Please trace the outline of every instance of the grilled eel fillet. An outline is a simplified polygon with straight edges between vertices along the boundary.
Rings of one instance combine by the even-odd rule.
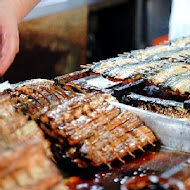
[[[63,89],[59,86],[54,84],[54,82],[50,80],[40,80],[36,79],[38,80],[33,80],[19,86],[13,91],[8,89],[8,93],[10,93],[12,102],[13,102],[17,109],[26,114],[27,113],[32,119],[36,120],[39,116],[47,111],[51,108],[59,104],[62,104],[66,102],[76,96],[80,96],[75,92],[70,88],[70,87],[66,85],[64,86],[65,90]]]
[[[10,97],[7,95],[1,95],[0,98],[0,190],[21,190],[33,189],[37,190],[46,189],[56,189],[59,184],[61,185],[63,190],[68,188],[63,184],[60,173],[54,164],[47,156],[45,149],[45,142],[44,138],[43,133],[34,121],[28,121],[28,117],[16,112],[14,108],[11,104]]]
[[[145,61],[154,61],[158,60],[171,58],[176,59],[180,58],[182,56],[189,55],[190,41],[190,37],[188,38],[186,38],[185,43],[181,45],[178,45],[181,43],[173,43],[165,45],[153,46],[155,47],[149,47],[144,49],[136,50],[129,52],[122,54],[124,55],[119,55],[119,57],[112,58],[104,60],[94,63],[91,67],[91,69],[93,72],[102,74],[105,70],[112,66],[122,65],[123,64],[140,62]]]
[[[129,83],[133,82],[142,78],[147,80],[149,84],[150,83],[159,86],[164,88],[162,89],[168,89],[171,93],[178,94],[189,97],[190,91],[190,73],[189,75],[190,67],[189,63],[190,47],[190,36],[179,40],[173,41],[167,44],[154,47],[150,47],[143,50],[136,50],[125,54],[121,57],[112,58],[107,60],[96,63],[91,67],[92,71],[110,79],[116,81],[122,81],[125,83]]]
[[[125,103],[132,105],[136,107],[141,108],[144,110],[147,110],[156,113],[166,115],[173,118],[179,118],[188,119],[190,118],[190,114],[189,110],[185,107],[184,103],[180,102],[173,101],[169,100],[165,100],[158,98],[154,98],[148,97],[134,93],[130,93],[130,94],[123,97],[122,100]]]
[[[10,190],[13,189],[15,190],[20,189],[49,189],[59,183],[61,176],[58,170],[51,160],[49,160],[46,155],[41,141],[28,141],[28,143],[23,143],[12,148],[3,149],[3,152],[1,152],[0,181],[0,189]]]
[[[143,147],[148,144],[152,144],[156,139],[152,132],[144,124],[137,116],[127,111],[123,112],[118,108],[111,105],[107,101],[109,95],[101,94],[89,94],[70,101],[66,104],[59,105],[45,113],[40,118],[42,128],[53,138],[58,139],[60,144],[65,147],[63,154],[67,157],[71,158],[73,163],[77,163],[79,167],[87,167],[88,165],[97,166],[104,164],[109,166],[114,160],[118,160],[122,161],[122,157],[128,154],[134,157],[133,152],[138,149],[143,150]]]
[[[43,132],[40,130],[35,121],[30,121],[28,120],[28,116],[22,115],[24,114],[17,113],[15,109],[11,103],[10,96],[6,94],[0,96],[0,135],[1,139],[0,143],[1,147],[7,146],[6,143],[7,140],[11,139],[11,142],[13,142],[17,144],[21,142],[26,142],[31,139],[35,140],[35,139],[39,140],[37,139],[43,140],[44,138]]]
[[[31,117],[36,119],[45,133],[61,146],[64,157],[70,158],[72,162],[77,163],[79,167],[86,167],[90,165],[97,166],[104,164],[109,165],[115,160],[120,160],[123,162],[122,157],[128,154],[134,157],[133,152],[138,149],[143,150],[143,147],[148,144],[152,144],[156,139],[151,130],[146,127],[139,117],[127,111],[123,112],[118,108],[111,105],[108,101],[113,101],[113,97],[107,94],[93,93],[80,95],[76,94],[72,96],[64,97],[59,96],[60,100],[53,99],[59,103],[50,103],[47,101],[41,108],[42,95],[35,90],[28,92],[32,88],[27,86],[18,88],[13,92],[10,93],[18,109],[25,110]],[[58,89],[54,85],[50,85],[49,91],[54,94],[54,89]],[[38,85],[38,89],[45,89],[48,87]],[[53,95],[47,95],[45,99],[49,96],[50,99]],[[62,93],[69,94],[62,89]],[[49,108],[45,111],[44,107]],[[56,95],[58,96],[58,91],[56,91]],[[33,101],[32,97],[36,99]],[[35,106],[30,103],[36,104]]]

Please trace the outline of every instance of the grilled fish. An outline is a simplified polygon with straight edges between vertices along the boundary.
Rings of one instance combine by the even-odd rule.
[[[79,167],[86,167],[90,165],[95,166],[99,166],[103,164],[110,166],[113,161],[118,159],[123,162],[122,158],[127,154],[134,156],[133,152],[138,149],[143,150],[143,147],[148,144],[153,144],[156,138],[149,128],[139,119],[139,117],[127,111],[122,113],[120,109],[110,104],[111,101],[116,101],[111,95],[99,93],[100,92],[79,94],[72,92],[72,88],[68,93],[68,86],[59,87],[62,94],[66,94],[69,96],[59,96],[59,99],[56,98],[52,99],[54,92],[58,97],[59,92],[54,84],[50,84],[48,94],[46,86],[40,85],[35,90],[35,94],[27,92],[32,88],[29,86],[21,86],[10,92],[13,101],[17,108],[29,115],[29,116],[37,121],[45,133],[52,139],[52,143],[58,143],[62,150],[61,152],[66,158],[70,158],[72,162],[78,164]],[[37,92],[40,89],[45,89],[46,95],[42,97],[42,93]],[[43,102],[42,98],[46,99],[50,97],[51,101]],[[45,106],[47,110],[44,109]],[[70,91],[71,97],[69,94]]]
[[[62,180],[62,189],[67,189],[67,188],[61,178],[61,175],[59,171],[52,161],[48,156],[47,151],[46,141],[43,134],[41,130],[34,121],[28,121],[28,117],[20,113],[17,113],[11,103],[9,95],[5,94],[0,96],[0,121],[1,125],[0,130],[0,189],[5,190],[15,189],[13,190],[28,189],[52,189],[58,185]]]
[[[140,79],[144,79],[150,84],[156,85],[165,90],[165,89],[172,94],[178,94],[182,96],[189,98],[189,91],[190,87],[189,78],[189,73],[190,65],[189,67],[190,43],[190,37],[172,41],[166,44],[148,48],[140,50],[130,51],[132,52],[123,54],[127,56],[118,57],[99,62],[94,64],[91,68],[92,71],[105,77],[111,80],[118,81],[122,81],[126,84],[131,83]]]
[[[179,102],[157,98],[148,97],[134,93],[130,93],[130,94],[123,97],[123,103],[129,104],[142,109],[168,116],[174,118],[190,118],[190,113],[186,107],[186,104],[182,103],[184,102]]]

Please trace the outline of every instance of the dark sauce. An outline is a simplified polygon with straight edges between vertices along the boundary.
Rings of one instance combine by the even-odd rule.
[[[133,179],[128,180],[126,183],[121,186],[121,190],[182,190],[180,184],[179,184],[180,182],[176,180],[163,178],[156,176],[147,176],[143,177],[137,177]],[[183,190],[185,190],[184,188]]]
[[[115,162],[111,165],[112,167],[111,171],[106,165],[97,168],[93,167],[84,169],[80,169],[72,165],[67,164],[67,170],[64,163],[60,161],[60,168],[62,172],[66,179],[66,183],[70,188],[72,190],[120,190],[121,185],[125,184],[130,178],[138,177],[145,177],[151,175],[159,175],[184,161],[188,158],[190,158],[190,154],[180,152],[172,151],[167,150],[159,147],[155,148],[155,147],[148,146],[145,148],[146,152],[136,151],[135,154],[136,158],[133,158],[127,155],[124,159],[126,163],[124,165],[118,161]],[[158,188],[163,189],[167,187],[159,184],[153,184],[150,188],[154,189]]]

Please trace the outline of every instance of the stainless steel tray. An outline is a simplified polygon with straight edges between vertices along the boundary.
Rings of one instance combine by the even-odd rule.
[[[169,118],[169,117],[154,113],[146,111],[126,105],[119,103],[111,103],[114,105],[122,109],[123,110],[128,110],[140,116],[140,117],[145,123],[154,133],[162,145],[163,145],[167,148],[179,151],[187,152],[190,153],[190,123],[188,122],[182,121],[178,119]]]
[[[120,103],[112,103],[116,106],[119,107],[123,110],[129,110],[134,113],[140,116],[140,117],[146,124],[146,125],[150,127],[157,137],[157,138],[162,145],[167,148],[170,149],[177,151],[181,151],[185,152],[190,153],[190,123],[177,119],[170,118],[170,117],[159,114],[154,113],[137,108],[127,105]],[[113,82],[101,76],[95,75],[97,76],[90,76],[77,80],[78,82],[85,83],[85,84],[97,87],[101,89],[110,89],[114,86],[119,84],[121,82]]]

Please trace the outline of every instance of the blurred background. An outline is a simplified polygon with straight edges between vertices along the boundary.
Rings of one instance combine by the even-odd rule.
[[[41,78],[52,79],[53,77],[80,70],[80,65],[90,64],[97,61],[117,56],[117,54],[162,43],[168,39],[168,30],[171,7],[171,0],[42,0],[38,5],[24,20],[19,26],[20,38],[20,52],[16,57],[12,65],[4,76],[4,80],[9,80],[10,83],[14,83],[28,79]]]

